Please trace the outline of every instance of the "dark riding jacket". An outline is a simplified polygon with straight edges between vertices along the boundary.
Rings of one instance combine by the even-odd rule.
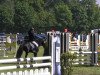
[[[29,39],[30,42],[35,40],[35,34],[34,30],[31,29],[28,31]]]

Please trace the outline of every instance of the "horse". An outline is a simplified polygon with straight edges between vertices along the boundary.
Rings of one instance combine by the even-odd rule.
[[[46,37],[44,36],[43,38],[43,35],[36,35],[35,38],[36,36],[35,41],[38,45],[37,47],[35,43],[33,45],[32,42],[27,41],[29,40],[28,36],[25,37],[26,41],[25,39],[23,42],[19,47],[16,54],[16,58],[20,58],[22,55],[24,50],[25,52],[25,58],[27,58],[28,54],[29,52],[30,54],[30,52],[34,54],[34,57],[37,57],[37,54],[39,50],[39,47],[42,46],[44,47],[45,43],[45,41]]]

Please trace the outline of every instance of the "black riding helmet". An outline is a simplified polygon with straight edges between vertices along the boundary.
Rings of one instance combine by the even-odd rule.
[[[33,26],[30,30],[34,30]]]

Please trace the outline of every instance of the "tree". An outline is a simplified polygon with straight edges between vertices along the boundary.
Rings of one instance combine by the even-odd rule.
[[[95,29],[97,25],[96,26],[97,22],[95,20],[99,18],[97,17],[95,17],[97,12],[95,11],[97,11],[96,8],[97,8],[96,5],[96,0],[81,0],[81,2],[82,6],[86,9],[88,18],[88,23],[87,27],[89,28],[87,28],[89,32],[91,29]]]
[[[18,1],[15,1],[15,17],[14,15],[15,28],[13,28],[20,32],[24,32],[22,31],[26,32],[27,30],[28,29],[33,26],[34,26],[34,24],[36,20],[35,20],[37,17],[36,13],[32,7],[30,6],[29,5],[27,1],[26,0],[20,1],[16,0]]]
[[[36,27],[40,30],[38,27],[44,27],[48,28],[53,27],[59,27],[58,29],[62,30],[62,29],[66,27],[72,31],[72,32],[76,32],[78,31],[79,33],[86,32],[86,33],[90,32],[91,29],[99,28],[100,26],[100,7],[96,4],[96,0],[0,0],[0,31],[13,32],[27,32],[27,30],[31,27]]]
[[[29,0],[30,7],[31,5],[36,12],[41,12],[44,8],[44,0],[30,0],[32,1]]]
[[[72,14],[68,7],[65,3],[61,2],[59,3],[57,3],[54,8],[55,16],[57,21],[57,25],[61,25],[61,27],[65,28],[66,27],[70,29],[71,28],[72,18]]]
[[[98,28],[96,29],[100,28],[100,7],[98,6],[96,6],[95,11],[95,17],[94,22],[95,20],[95,25],[96,27],[94,28]]]
[[[11,32],[8,30],[12,30],[12,29],[14,25],[14,20],[13,22],[14,16],[14,12],[13,5],[13,1],[9,0],[8,1],[6,0],[4,2],[3,1],[1,5],[0,3],[0,30],[4,32]]]
[[[70,10],[72,10],[73,16],[73,26],[74,32],[76,32],[80,33],[84,31],[85,30],[87,30],[88,20],[87,21],[88,16],[87,18],[87,13],[85,9],[81,6],[75,6]]]
[[[46,26],[46,27],[55,25],[56,24],[56,20],[54,14],[50,12],[44,10],[39,13],[38,14],[38,21],[37,22],[39,26]]]
[[[45,1],[43,0],[34,0],[30,2],[29,1],[30,7],[31,5],[36,13],[37,17],[38,18],[34,18],[36,19],[35,23],[35,27],[45,27],[43,28],[47,27],[46,28],[50,26],[54,26],[56,23],[56,21],[54,13],[50,11],[45,8]],[[39,30],[40,30],[40,29],[39,28]]]

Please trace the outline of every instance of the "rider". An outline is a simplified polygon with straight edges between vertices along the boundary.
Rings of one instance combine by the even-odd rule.
[[[33,47],[33,46],[32,43],[33,44],[38,47],[38,45],[35,41],[35,36],[36,34],[33,27],[28,31],[29,41],[30,43],[31,41],[31,46]]]
[[[30,43],[31,42],[35,40],[35,35],[34,37],[35,32],[33,26],[28,32],[29,38]]]

